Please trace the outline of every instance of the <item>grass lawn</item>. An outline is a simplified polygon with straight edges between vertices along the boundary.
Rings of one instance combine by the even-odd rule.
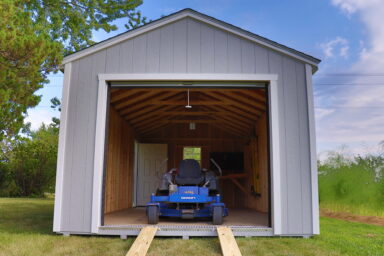
[[[134,239],[122,240],[118,237],[98,237],[76,236],[64,237],[52,233],[53,199],[18,199],[0,198],[0,256],[47,255],[125,255]],[[263,255],[267,256],[282,255],[333,255],[365,255],[384,255],[384,227],[349,222],[327,218],[321,218],[321,235],[310,239],[294,238],[236,238],[243,255]],[[219,242],[217,238],[192,238],[188,240],[183,240],[179,238],[155,238],[149,250],[148,255],[165,255],[169,256],[176,255],[221,255]]]
[[[349,213],[364,216],[371,216],[384,217],[384,206],[379,209],[378,209],[369,205],[361,205],[342,203],[331,203],[327,202],[329,203],[322,203],[320,204],[321,208],[323,208],[333,212],[338,212]]]

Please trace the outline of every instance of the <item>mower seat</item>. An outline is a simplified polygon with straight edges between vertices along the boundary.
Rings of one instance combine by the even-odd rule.
[[[192,159],[186,159],[181,161],[179,167],[179,171],[175,178],[175,181],[177,185],[200,185],[205,180],[205,176],[202,171],[199,164],[196,160]]]

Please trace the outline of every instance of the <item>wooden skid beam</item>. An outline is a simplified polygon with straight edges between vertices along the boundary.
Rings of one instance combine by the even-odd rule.
[[[145,256],[155,235],[157,231],[157,226],[145,226],[140,232],[138,236],[127,253],[126,256]]]
[[[228,227],[223,226],[219,226],[217,227],[217,231],[219,238],[223,255],[224,256],[241,256],[241,253],[231,229]]]

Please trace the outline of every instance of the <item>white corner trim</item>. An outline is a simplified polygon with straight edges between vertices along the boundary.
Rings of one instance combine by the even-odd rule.
[[[270,112],[269,110],[270,118],[269,116],[270,124],[270,151],[271,158],[272,196],[272,201],[271,199],[272,207],[272,213],[273,231],[275,235],[282,235],[282,219],[281,196],[281,160],[280,143],[279,114],[278,89],[278,84],[276,80],[272,80],[270,83],[269,92],[269,100]]]
[[[316,129],[315,125],[314,102],[314,98],[312,80],[312,67],[306,63],[306,82],[307,94],[308,110],[309,132],[310,154],[311,181],[312,203],[312,228],[313,234],[320,234],[319,217],[319,207],[318,184],[317,157],[316,144]]]
[[[116,81],[136,81],[140,82],[155,81],[159,82],[166,81],[221,81],[244,82],[269,82],[270,86],[270,94],[269,101],[270,107],[271,151],[272,193],[272,218],[274,234],[278,235],[282,233],[281,210],[281,206],[280,157],[279,115],[278,110],[278,86],[277,82],[278,74],[189,74],[185,73],[175,74],[162,74],[157,73],[153,74],[98,74],[99,81],[96,126],[94,164],[92,214],[92,223],[91,231],[96,234],[99,233],[99,228],[101,224],[101,217],[103,193],[102,188],[103,180],[105,135],[108,86],[106,83]],[[170,84],[169,86],[179,86],[176,84]]]
[[[273,45],[269,43],[251,36],[250,36],[243,32],[232,29],[225,25],[220,24],[220,21],[216,21],[194,13],[192,13],[189,11],[185,11],[178,14],[169,16],[163,20],[156,21],[152,24],[147,25],[132,31],[125,34],[122,34],[114,38],[100,43],[78,52],[68,56],[63,59],[62,65],[67,63],[86,56],[96,52],[115,45],[121,42],[137,36],[144,33],[148,32],[157,28],[182,19],[188,17],[192,18],[204,23],[222,30],[227,31],[238,36],[246,39],[256,43],[262,45],[275,51],[289,56],[309,64],[317,68],[318,64],[310,60],[299,55],[279,47]]]
[[[103,195],[102,194],[104,162],[104,151],[105,135],[107,108],[108,86],[105,80],[99,80],[98,92],[97,111],[96,123],[95,142],[94,165],[93,188],[92,215],[91,233],[98,233],[99,227],[101,224],[102,207],[102,203]]]
[[[61,230],[62,206],[63,188],[65,165],[65,155],[66,143],[67,127],[68,107],[70,87],[71,72],[72,64],[70,63],[66,63],[64,71],[64,76],[62,92],[62,100],[61,105],[60,124],[59,136],[58,153],[56,174],[55,197],[54,211],[53,232],[60,232]]]

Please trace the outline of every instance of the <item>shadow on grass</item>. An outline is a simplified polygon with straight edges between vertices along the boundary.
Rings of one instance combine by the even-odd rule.
[[[21,233],[54,234],[52,230],[53,224],[53,199],[9,198],[0,198],[0,232],[15,233]]]

